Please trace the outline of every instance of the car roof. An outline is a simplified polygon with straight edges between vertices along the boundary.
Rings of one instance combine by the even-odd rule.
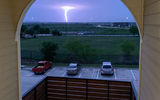
[[[103,62],[103,65],[111,65],[111,62]]]
[[[40,61],[37,63],[46,63],[48,61]]]
[[[69,66],[77,66],[77,63],[70,63]]]

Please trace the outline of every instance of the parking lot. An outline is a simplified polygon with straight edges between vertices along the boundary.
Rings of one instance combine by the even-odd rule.
[[[125,80],[129,81],[133,80],[137,80],[139,79],[139,75],[137,75],[139,71],[137,70],[139,69],[132,69],[122,68],[118,68],[114,69],[114,75],[101,75],[100,70],[100,68],[90,67],[82,67],[78,73],[77,75],[67,75],[66,71],[66,67],[58,66],[60,67],[56,67],[52,68],[49,72],[48,70],[48,73],[46,73],[47,76],[51,76],[64,77],[68,77],[83,78],[98,79],[114,80]]]
[[[46,72],[44,75],[34,75],[33,71],[32,73],[32,68],[30,67],[26,67],[22,68],[21,72],[22,74],[22,95],[26,95],[24,94],[36,85],[38,84],[38,82],[45,78],[47,76],[63,77],[67,77],[82,78],[97,79],[108,80],[112,80],[129,81],[133,81],[136,85],[136,89],[138,92],[138,86],[137,86],[139,78],[139,71],[138,69],[124,68],[115,68],[114,71],[114,75],[101,75],[100,70],[100,66],[99,68],[97,67],[81,67],[81,68],[78,73],[77,75],[67,75],[66,70],[67,66],[56,66]]]
[[[56,66],[58,67],[54,67],[48,71],[48,72],[43,75],[34,75],[34,74],[31,70],[31,68],[26,68],[22,69],[22,76],[29,76],[27,77],[35,76],[33,77],[38,76],[36,77],[43,76],[49,76],[64,77],[68,77],[83,78],[98,79],[104,79],[109,80],[107,79],[114,80],[128,80],[126,81],[138,80],[139,78],[139,71],[138,69],[122,68],[115,68],[114,71],[114,75],[101,75],[100,70],[100,68],[94,67],[81,67],[81,68],[78,73],[77,75],[67,75],[66,70],[67,67],[63,66]]]

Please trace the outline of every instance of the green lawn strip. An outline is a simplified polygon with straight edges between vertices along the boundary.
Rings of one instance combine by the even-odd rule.
[[[69,57],[70,53],[66,48],[65,45],[68,41],[75,40],[75,39],[80,41],[85,44],[89,45],[90,47],[96,51],[93,56],[89,59],[94,62],[97,61],[96,63],[99,63],[104,60],[111,61],[114,63],[115,63],[119,64],[120,59],[121,60],[120,64],[121,63],[123,58],[124,53],[123,53],[121,48],[121,44],[127,41],[131,42],[135,47],[135,50],[130,54],[135,58],[133,59],[138,59],[139,51],[139,37],[111,37],[93,36],[55,36],[53,37],[40,37],[33,39],[21,39],[21,55],[23,59],[30,59],[39,60],[43,57],[40,51],[41,47],[41,45],[43,42],[50,41],[58,44],[59,48],[57,51],[57,54],[55,58],[56,62],[68,62]],[[126,67],[124,66],[119,66],[122,67]],[[136,61],[137,63],[137,60]]]
[[[130,41],[131,42],[135,45],[135,49],[132,53],[132,55],[138,55],[139,53],[139,38],[135,37],[101,37],[89,36],[91,37],[85,36],[81,37],[75,36],[63,37],[65,36],[62,36],[58,37],[39,37],[35,39],[22,39],[21,42],[21,50],[24,51],[31,51],[40,52],[41,44],[46,41],[50,41],[54,42],[58,44],[59,48],[57,52],[60,54],[65,54],[69,51],[65,50],[65,45],[68,41],[77,39],[85,43],[86,44],[90,45],[91,47],[97,51],[95,55],[123,55],[123,53],[121,49],[121,44],[126,41]]]

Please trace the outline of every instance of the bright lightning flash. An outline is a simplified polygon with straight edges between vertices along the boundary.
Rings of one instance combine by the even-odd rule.
[[[71,6],[64,6],[61,8],[65,10],[64,11],[65,21],[68,22],[68,12],[73,9],[75,8]]]

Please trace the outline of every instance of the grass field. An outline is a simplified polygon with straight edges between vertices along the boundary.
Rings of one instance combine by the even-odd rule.
[[[57,54],[55,58],[56,63],[67,63],[73,61],[74,61],[74,60],[69,58],[70,52],[66,49],[65,44],[72,40],[78,40],[85,44],[89,45],[90,47],[96,51],[93,56],[89,58],[90,63],[89,61],[87,64],[99,64],[103,61],[110,61],[114,63],[115,64],[122,64],[120,65],[128,64],[133,65],[138,64],[139,60],[138,55],[139,57],[139,37],[115,37],[89,36],[57,36],[53,37],[40,37],[33,39],[21,39],[21,50],[22,60],[23,58],[28,59],[35,59],[40,60],[42,57],[42,55],[40,51],[41,47],[41,45],[43,42],[50,41],[58,44],[59,49],[57,50]],[[127,60],[123,58],[124,54],[121,48],[121,44],[125,42],[127,42],[125,41],[130,42],[134,45],[135,49],[131,54],[130,60]],[[77,60],[75,60],[76,61],[77,63]]]
[[[62,36],[56,37],[41,37],[33,39],[21,39],[21,48],[22,52],[24,50],[35,51],[39,52],[41,47],[41,44],[46,41],[50,41],[58,44],[59,48],[58,50],[58,54],[68,53],[67,52],[65,49],[65,45],[68,41],[72,40],[76,40],[74,39],[81,41],[82,43],[90,45],[93,49],[97,49],[96,50],[97,55],[123,55],[123,53],[121,49],[121,44],[127,41],[128,41],[134,44],[135,48],[135,49],[132,53],[132,55],[137,56],[139,55],[139,37],[104,37],[86,36],[81,37],[79,36],[67,36],[69,37]]]

